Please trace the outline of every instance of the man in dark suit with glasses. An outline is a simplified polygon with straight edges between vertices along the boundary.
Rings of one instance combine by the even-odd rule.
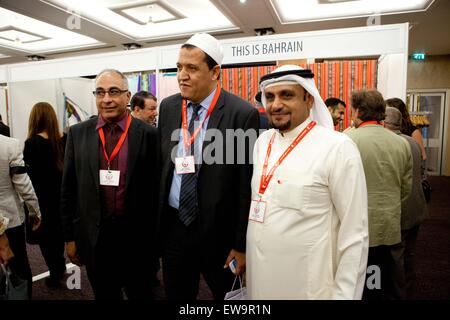
[[[70,260],[77,265],[86,264],[87,271],[96,299],[123,299],[122,288],[129,299],[143,299],[151,297],[151,277],[147,270],[152,253],[153,237],[156,224],[156,196],[158,188],[157,149],[157,130],[132,116],[126,108],[131,96],[126,78],[120,71],[110,69],[102,71],[96,78],[96,88],[94,92],[99,116],[73,126],[69,130],[66,147],[61,200],[61,211],[67,254]]]

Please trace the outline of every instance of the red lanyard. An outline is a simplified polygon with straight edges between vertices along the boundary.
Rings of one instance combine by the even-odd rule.
[[[366,121],[362,123],[357,127],[360,127],[358,128],[363,127],[367,125],[373,125],[371,124],[379,125],[379,122],[375,120],[371,120],[373,121]]]
[[[110,164],[117,155],[119,152],[124,142],[128,132],[132,119],[131,115],[128,115],[128,117],[125,130],[122,134],[117,144],[113,150],[110,156],[107,154],[105,146],[105,138],[103,130],[103,127],[99,128],[99,136],[102,143],[103,148],[104,156],[107,162],[108,169],[109,171],[110,165]]]
[[[272,178],[275,171],[284,160],[291,152],[300,142],[312,129],[316,125],[316,121],[311,121],[297,136],[295,139],[275,163],[271,169],[268,175],[267,174],[268,162],[270,155],[272,147],[273,142],[275,137],[275,133],[272,135],[267,151],[266,157],[264,162],[262,174],[260,182],[259,193],[261,195],[263,195],[268,186],[268,185]]]
[[[209,107],[206,115],[204,119],[201,123],[194,131],[190,138],[188,138],[188,128],[186,100],[183,99],[182,106],[182,124],[184,144],[185,148],[188,149],[195,140],[195,139],[202,128],[204,123],[208,118],[211,114],[216,104],[220,94],[221,90],[219,83],[217,86],[216,92],[211,103]]]

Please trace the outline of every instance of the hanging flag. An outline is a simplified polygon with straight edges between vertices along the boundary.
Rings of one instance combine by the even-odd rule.
[[[90,114],[85,111],[70,99],[64,94],[64,128],[66,128],[83,121],[89,119],[90,115]]]

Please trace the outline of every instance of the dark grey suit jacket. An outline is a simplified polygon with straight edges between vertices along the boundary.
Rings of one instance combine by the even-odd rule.
[[[76,241],[78,254],[84,259],[95,247],[101,223],[101,207],[99,183],[99,136],[96,130],[97,118],[93,118],[71,127],[69,131],[66,146],[61,194],[61,214],[65,241]],[[159,171],[157,167],[158,153],[157,130],[137,119],[133,119],[128,132],[128,161],[126,181],[125,210],[124,217],[126,221],[121,236],[132,238],[132,242],[144,246],[149,253],[148,246],[154,244],[157,214],[157,201],[159,190]]]
[[[2,122],[0,120],[0,134],[5,136],[10,137],[10,128]]]
[[[218,254],[226,256],[232,248],[245,253],[247,223],[251,200],[252,154],[253,145],[247,143],[245,148],[239,148],[235,145],[233,149],[234,153],[231,157],[235,164],[222,164],[218,163],[208,164],[203,161],[198,173],[198,192],[200,236],[204,245]],[[160,105],[159,130],[161,142],[161,191],[160,202],[161,224],[160,234],[164,235],[168,221],[164,209],[168,204],[168,198],[173,177],[174,164],[171,158],[171,153],[178,143],[178,136],[171,142],[171,133],[181,127],[181,109],[182,99],[180,94],[175,94],[163,100]],[[221,133],[225,141],[226,129],[253,129],[258,132],[259,126],[259,118],[258,111],[247,102],[236,96],[222,90],[215,108],[210,117],[207,129],[215,128]],[[203,145],[204,153],[211,154],[213,144],[205,138]],[[245,155],[245,164],[236,164],[236,158]],[[227,157],[224,142],[223,157],[225,163]]]
[[[426,202],[421,183],[422,179],[421,169],[422,157],[420,146],[414,139],[409,136],[403,134],[399,134],[409,142],[413,161],[412,188],[411,193],[402,208],[401,222],[402,230],[407,230],[423,222],[428,212]]]

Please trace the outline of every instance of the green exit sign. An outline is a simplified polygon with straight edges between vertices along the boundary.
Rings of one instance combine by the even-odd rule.
[[[415,60],[425,60],[425,54],[423,53],[415,53],[413,54],[412,55],[412,59]]]

